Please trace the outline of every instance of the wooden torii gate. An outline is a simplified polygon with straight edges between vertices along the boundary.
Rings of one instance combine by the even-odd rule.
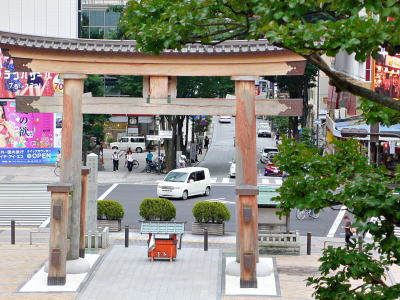
[[[240,261],[240,287],[257,287],[256,266],[258,255],[257,245],[258,241],[257,178],[256,159],[256,115],[297,116],[302,115],[302,99],[255,99],[255,88],[254,81],[261,75],[302,75],[306,64],[303,58],[287,50],[268,45],[267,41],[228,41],[215,46],[206,46],[194,44],[188,45],[180,51],[167,50],[157,57],[135,51],[135,41],[120,41],[65,39],[22,35],[0,31],[0,47],[4,55],[12,57],[17,72],[59,72],[64,80],[64,97],[17,97],[17,112],[63,112],[62,139],[62,166],[60,182],[72,184],[73,194],[68,223],[68,238],[70,242],[67,260],[73,260],[79,258],[79,238],[81,183],[82,113],[133,114],[196,115],[236,115],[236,161],[237,165],[236,192],[238,196],[237,207],[237,261]],[[83,84],[86,74],[129,75],[143,75],[143,98],[107,98],[83,97]],[[176,99],[176,76],[230,76],[235,82],[236,99]]]

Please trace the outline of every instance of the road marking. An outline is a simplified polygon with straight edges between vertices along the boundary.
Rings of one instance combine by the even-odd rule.
[[[45,228],[49,225],[50,221],[50,217],[49,217],[38,227],[43,228]]]
[[[116,183],[114,184],[101,195],[98,199],[99,200],[103,200],[119,185]]]
[[[270,180],[266,178],[263,178],[262,180],[262,184],[269,184],[270,182]]]
[[[345,214],[347,206],[342,206],[332,226],[329,231],[327,237],[334,237],[335,234]]]
[[[211,183],[216,183],[217,179],[218,178],[211,178]]]
[[[164,180],[156,180],[156,183],[159,183],[163,181]]]
[[[278,185],[282,185],[282,179],[280,178],[275,178],[275,183]]]
[[[229,183],[230,181],[230,179],[228,178],[223,178],[222,181],[222,183]]]
[[[232,201],[226,201],[225,198],[218,198],[214,199],[209,199],[205,201],[212,202],[218,202],[226,204],[230,204],[235,205],[236,203]]]

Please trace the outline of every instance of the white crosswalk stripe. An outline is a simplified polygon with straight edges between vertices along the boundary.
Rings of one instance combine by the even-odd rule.
[[[17,226],[40,226],[50,215],[51,193],[47,191],[47,184],[0,184],[0,226],[10,226],[10,221],[15,220]]]
[[[217,178],[212,178],[210,179],[211,183],[216,183],[217,182]]]
[[[223,178],[222,181],[222,183],[230,183],[230,178]]]
[[[265,185],[278,186],[282,185],[282,179],[279,177],[269,177],[259,176],[258,179],[258,185]],[[216,185],[220,184],[227,185],[235,185],[236,181],[236,179],[235,178],[225,177],[211,177],[210,180],[211,183]],[[161,180],[156,180],[157,184],[163,181]],[[136,182],[135,184],[140,184],[140,182]],[[142,182],[144,183],[142,184],[148,184],[146,183]]]

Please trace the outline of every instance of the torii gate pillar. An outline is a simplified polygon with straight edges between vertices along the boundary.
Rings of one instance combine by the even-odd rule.
[[[256,264],[258,255],[258,214],[257,197],[258,193],[257,180],[256,149],[256,125],[255,102],[255,81],[258,77],[250,76],[235,76],[230,79],[235,80],[236,108],[236,125],[235,129],[236,153],[236,192],[238,199],[236,206],[237,218],[237,258],[240,262],[240,288],[257,288]]]
[[[68,230],[67,237],[68,235],[69,248],[67,254],[67,260],[74,260],[79,259],[80,222],[81,181],[82,155],[82,141],[83,127],[82,100],[84,80],[88,76],[81,74],[62,74],[61,77],[64,81],[63,108],[62,137],[62,145],[61,170],[60,181],[63,183],[68,183],[72,185],[72,195],[69,202]]]

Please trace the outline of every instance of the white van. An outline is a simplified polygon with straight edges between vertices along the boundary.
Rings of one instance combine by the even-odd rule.
[[[260,161],[263,163],[269,163],[269,162],[271,158],[278,153],[278,148],[276,146],[272,146],[270,147],[266,147],[264,148],[260,151],[261,155]],[[270,155],[270,153],[271,153],[273,154]],[[271,157],[269,156],[273,156]]]
[[[132,151],[140,153],[144,151],[146,148],[145,141],[145,137],[141,136],[126,136],[128,137],[123,137],[117,142],[110,143],[111,149],[122,150],[126,151],[130,148]]]
[[[209,196],[211,189],[211,183],[209,169],[205,168],[195,167],[190,167],[188,168],[182,168],[173,170],[169,172],[162,182],[159,183],[157,187],[157,193],[158,197],[169,198],[181,198],[185,200],[190,196],[198,195],[202,195]]]

